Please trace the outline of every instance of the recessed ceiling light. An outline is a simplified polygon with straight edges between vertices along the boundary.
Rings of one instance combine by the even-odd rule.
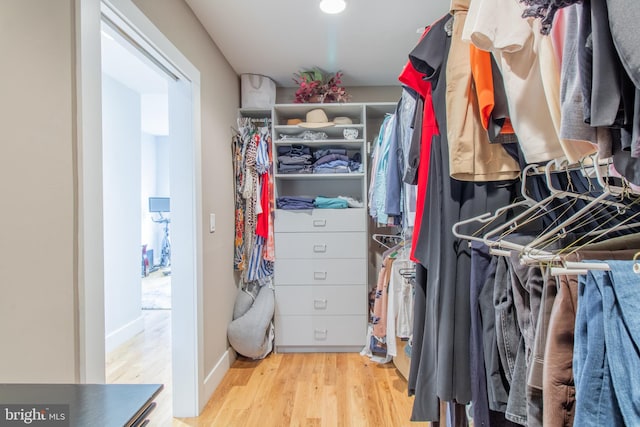
[[[346,2],[343,0],[322,0],[320,4],[320,9],[324,12],[328,14],[336,14],[342,12],[346,7]]]

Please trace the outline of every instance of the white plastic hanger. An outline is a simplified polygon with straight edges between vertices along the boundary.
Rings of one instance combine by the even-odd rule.
[[[387,239],[392,239],[396,241],[397,242],[404,240],[402,236],[398,235],[387,234],[383,234],[375,233],[376,234],[372,234],[372,239],[382,246],[388,249],[389,249],[393,248],[387,244]]]
[[[625,215],[631,205],[640,203],[640,197],[636,197],[630,204],[622,204],[623,208],[619,208],[617,213],[611,214],[593,230],[587,233],[574,242],[567,248],[561,249],[551,261],[561,261],[564,267],[554,267],[550,270],[552,275],[567,274],[586,274],[588,270],[609,270],[610,266],[605,262],[597,262],[593,263],[562,261],[563,255],[574,253],[586,246],[600,239],[602,236],[614,231],[640,227],[640,222],[630,222],[640,216],[640,212],[633,213],[625,218],[620,222],[611,227],[603,227],[608,223],[620,216]],[[622,196],[627,196],[631,194],[628,190],[628,186],[624,185],[621,187],[611,187],[602,176],[600,162],[596,154],[594,157],[594,163],[597,181],[602,188],[604,193],[615,194]],[[537,256],[532,256],[529,248],[525,248],[525,254],[528,250],[528,254],[522,257],[525,263],[536,260]],[[640,273],[640,264],[634,264],[634,271],[637,269]],[[577,246],[576,243],[586,239],[587,240]],[[592,221],[592,217],[585,222]],[[534,241],[529,245],[534,245]]]
[[[596,212],[600,212],[599,208],[603,206],[612,206],[618,208],[618,212],[624,212],[629,206],[620,202],[611,201],[606,199],[611,196],[621,195],[623,193],[617,193],[612,192],[611,187],[605,184],[604,180],[601,176],[599,168],[599,160],[597,154],[593,157],[593,163],[596,167],[596,174],[598,181],[602,188],[602,193],[595,198],[590,195],[567,192],[553,188],[549,170],[545,171],[547,178],[547,183],[551,191],[562,197],[569,197],[578,198],[590,201],[585,206],[560,223],[543,233],[524,247],[524,254],[531,255],[535,252],[535,248],[539,247],[562,231],[569,229],[571,225],[579,222],[586,216],[594,216]],[[615,230],[620,230],[622,225],[618,224],[607,231],[609,232]]]
[[[479,233],[487,227],[494,221],[507,212],[512,209],[523,206],[532,206],[538,202],[529,196],[526,191],[526,178],[530,176],[530,172],[534,171],[539,173],[537,164],[530,164],[525,167],[521,173],[521,193],[523,200],[517,201],[508,205],[498,208],[495,213],[487,212],[455,223],[452,227],[452,233],[458,238],[468,240],[469,242],[474,241],[486,243],[485,237],[480,237]],[[463,225],[470,224],[476,222],[484,225],[476,230],[472,235],[461,233],[458,229]],[[500,255],[509,256],[509,252],[505,251],[496,250],[495,254]]]

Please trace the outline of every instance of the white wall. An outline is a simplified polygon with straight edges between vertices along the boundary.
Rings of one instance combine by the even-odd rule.
[[[103,74],[103,181],[105,281],[105,314],[106,352],[110,351],[142,330],[144,326],[141,314],[141,244],[140,240],[141,220],[140,196],[141,192],[141,156],[142,152],[141,111],[141,102],[139,94],[107,76]]]
[[[164,226],[153,221],[159,218],[159,214],[149,212],[148,197],[170,197],[169,146],[168,138],[164,136],[159,136],[142,133],[142,139],[141,200],[141,218],[142,224],[141,243],[148,245],[147,249],[153,249],[154,263],[159,264],[161,255],[161,244],[164,233]],[[142,110],[143,116],[146,107],[143,101]],[[162,216],[171,217],[169,213]]]
[[[78,378],[77,319],[77,282],[76,201],[77,181],[75,175],[75,121],[74,87],[73,0],[42,1],[2,0],[0,4],[0,48],[4,65],[0,85],[0,191],[2,195],[0,253],[0,330],[1,344],[0,382],[73,382]]]
[[[169,133],[168,124],[168,98],[167,93],[144,93],[141,98],[142,104],[142,130],[146,133],[156,135],[166,135]]]
[[[155,136],[156,152],[155,160],[156,164],[156,182],[155,182],[157,194],[159,196],[170,196],[170,155],[169,138],[166,136]]]
[[[142,158],[141,167],[141,198],[140,202],[141,210],[141,244],[148,244],[147,250],[153,249],[155,258],[157,255],[157,224],[152,221],[152,215],[148,210],[148,198],[157,195],[156,186],[156,136],[143,132],[141,142],[141,154]],[[143,113],[144,111],[144,102],[143,104]],[[150,263],[154,262],[150,259]]]

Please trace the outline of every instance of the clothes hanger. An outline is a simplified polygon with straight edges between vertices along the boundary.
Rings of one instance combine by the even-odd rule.
[[[526,225],[543,217],[560,211],[560,215],[553,220],[552,225],[557,222],[572,210],[570,208],[578,199],[595,200],[594,196],[573,192],[570,176],[567,189],[562,190],[552,185],[551,172],[560,168],[565,168],[565,172],[569,174],[569,165],[565,158],[550,160],[544,168],[546,182],[550,195],[541,200],[536,202],[523,212],[504,224],[487,232],[483,237],[485,243],[491,248],[505,248],[519,251],[524,253],[526,246],[507,240],[507,236],[517,231]],[[539,249],[536,252],[536,261],[553,259],[553,253]],[[541,234],[545,236],[545,241],[549,238],[547,234],[552,229],[555,236],[563,227],[548,228]],[[562,203],[553,203],[564,198]],[[540,173],[540,166],[535,170]],[[606,196],[602,196],[599,200],[603,200]]]
[[[558,170],[556,160],[550,161],[545,169],[546,184],[552,194],[555,194],[559,197],[571,197],[588,201],[593,201],[595,197],[582,193],[577,193],[570,191],[559,189],[553,186],[553,182],[551,176],[552,169]],[[598,181],[604,191],[610,186],[604,184],[604,182],[600,176],[600,171],[598,167],[596,167],[596,176],[599,177]],[[624,208],[624,204],[603,199],[602,204]],[[593,164],[597,165],[599,161],[596,153],[592,160]],[[580,159],[580,168],[584,170],[585,166],[585,159]],[[569,169],[567,164],[560,166],[563,167],[568,176]],[[609,193],[614,194],[612,190],[609,187]]]
[[[381,245],[388,249],[389,249],[393,248],[387,244],[387,240],[390,239],[399,240],[397,239],[405,240],[401,237],[403,236],[387,234],[382,234],[374,233],[376,234],[372,234],[372,239]]]
[[[640,257],[640,252],[637,252],[633,257],[633,270],[636,274],[640,274],[640,263],[638,263],[638,257]]]
[[[632,220],[640,217],[640,211],[636,211],[624,218],[618,223],[610,227],[604,227],[617,218],[627,213],[619,211],[617,214],[611,215],[603,221],[595,221],[599,223],[594,230],[592,230],[582,235],[572,242],[566,247],[557,252],[560,255],[566,255],[574,253],[598,241],[602,240],[602,237],[614,231],[626,230],[640,227],[640,222],[632,222]],[[637,197],[626,207],[630,208],[639,203],[640,203],[640,197]],[[590,269],[602,269],[598,267],[594,267]],[[567,261],[567,267],[569,267],[569,263]]]
[[[579,219],[576,223],[575,230],[594,221],[598,224],[595,229],[588,232],[581,236],[565,248],[561,249],[552,260],[555,261],[561,261],[564,267],[560,268],[552,268],[551,274],[586,274],[585,270],[609,270],[608,263],[597,263],[571,262],[562,260],[562,256],[576,252],[582,248],[598,240],[604,235],[616,231],[640,227],[640,222],[629,223],[634,219],[640,216],[640,211],[633,213],[612,226],[605,228],[603,227],[621,216],[626,215],[627,211],[635,204],[640,202],[640,197],[636,197],[630,204],[624,204],[622,208],[618,207],[617,212],[611,213],[606,210],[607,206],[601,206],[601,212],[604,212],[606,216],[603,221],[598,220],[597,215],[597,211],[585,218]],[[601,175],[600,163],[596,154],[593,163],[595,167],[597,181],[603,188],[603,193],[613,193],[610,187]],[[535,246],[535,241],[523,249],[525,254],[522,258],[523,263],[528,263],[537,261],[537,257],[533,254],[530,246]],[[623,199],[628,196],[625,185],[615,190]],[[586,239],[588,241],[578,244]],[[589,204],[584,208],[589,209]],[[610,206],[617,206],[617,203]]]
[[[567,218],[548,229],[527,245],[525,244],[524,253],[530,255],[536,247],[540,247],[559,233],[570,228],[569,226],[577,222],[587,215],[593,215],[598,209],[604,205],[611,207],[615,207],[620,210],[624,210],[628,207],[623,203],[612,201],[607,199],[615,194],[611,192],[609,187],[603,187],[601,194],[595,197],[588,194],[560,190],[553,187],[550,174],[550,170],[546,170],[545,173],[547,177],[547,184],[555,197],[567,197],[577,199],[581,199],[589,201],[584,207],[573,213]],[[598,164],[596,156],[594,164]],[[551,163],[547,166],[552,166]]]
[[[388,257],[392,257],[395,258],[400,251],[404,248],[406,242],[404,241],[403,241],[391,247],[384,252],[383,251],[382,258],[385,259]]]
[[[531,206],[538,202],[529,196],[526,190],[526,179],[530,174],[530,170],[539,173],[538,164],[529,164],[521,171],[521,195],[523,199],[497,209],[494,213],[488,212],[457,222],[452,227],[452,233],[458,238],[468,240],[470,245],[470,241],[475,241],[485,243],[485,239],[478,234],[488,227],[491,223],[510,210],[523,206]],[[474,222],[485,224],[470,235],[460,232],[459,228],[464,225],[473,223]]]
[[[514,250],[522,252],[524,245],[519,244],[506,240],[507,236],[514,233],[524,226],[529,224],[561,207],[549,207],[550,203],[556,199],[556,195],[550,195],[532,205],[518,215],[495,228],[490,230],[483,235],[482,239],[489,248],[495,250],[500,248]]]
[[[549,204],[557,198],[558,193],[553,193],[539,201],[534,199],[529,196],[526,190],[526,177],[533,175],[530,171],[534,171],[540,174],[541,170],[539,165],[527,165],[523,170],[522,177],[521,192],[524,198],[524,200],[515,204],[508,205],[500,209],[508,209],[520,206],[529,206],[524,211],[509,220],[485,233],[482,238],[485,244],[491,248],[501,247],[513,250],[522,250],[524,246],[503,240],[505,236],[516,231],[520,227],[531,223],[550,211]]]

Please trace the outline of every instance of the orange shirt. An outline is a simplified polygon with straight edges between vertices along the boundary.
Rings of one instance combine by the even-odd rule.
[[[495,106],[494,95],[493,75],[491,63],[491,53],[480,49],[470,43],[470,60],[473,78],[477,95],[482,125],[484,129],[488,129],[489,120]],[[509,118],[506,118],[501,130],[500,134],[513,134],[514,131]]]

